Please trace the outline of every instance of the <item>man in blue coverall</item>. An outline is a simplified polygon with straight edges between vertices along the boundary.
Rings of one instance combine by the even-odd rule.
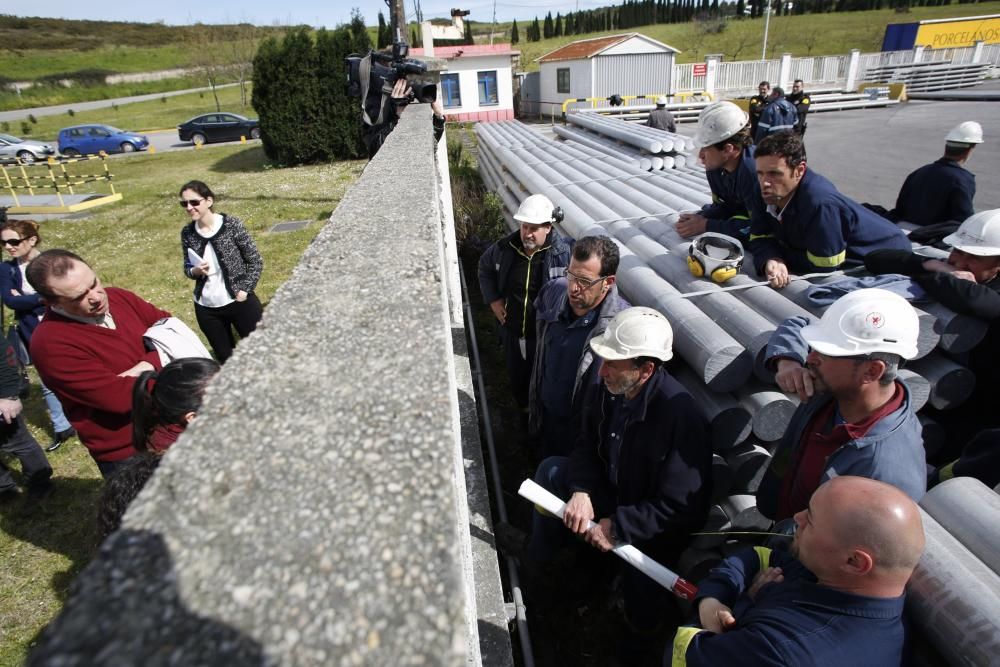
[[[905,652],[903,614],[906,585],[924,549],[924,534],[918,506],[898,489],[884,482],[846,475],[832,480],[817,489],[807,508],[795,515],[797,530],[789,553],[760,547],[739,552],[726,559],[700,583],[695,603],[701,627],[682,627],[676,632],[672,652],[665,657],[664,666],[752,666],[795,665],[871,667],[903,664]]]
[[[780,132],[767,137],[756,147],[755,158],[762,196],[767,206],[767,214],[752,219],[749,246],[758,273],[764,274],[773,288],[783,288],[788,284],[790,272],[800,274],[835,271],[849,259],[859,259],[873,250],[886,248],[909,250],[911,245],[901,230],[889,221],[841,194],[829,180],[807,168],[805,149],[800,135],[790,132]]]
[[[677,232],[684,238],[690,238],[708,231],[727,235],[747,244],[751,218],[765,214],[754,159],[754,149],[749,130],[747,113],[731,102],[721,101],[706,106],[699,115],[695,144],[699,149],[699,158],[706,170],[706,176],[712,192],[712,203],[704,206],[700,211],[681,213],[676,224]]]

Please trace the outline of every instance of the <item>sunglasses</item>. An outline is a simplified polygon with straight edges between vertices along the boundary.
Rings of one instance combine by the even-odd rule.
[[[179,204],[181,208],[187,208],[188,206],[195,207],[199,206],[205,199],[192,199],[190,200],[180,200]]]
[[[3,245],[14,246],[18,246],[27,239],[21,238],[16,239],[6,239],[0,240]]]

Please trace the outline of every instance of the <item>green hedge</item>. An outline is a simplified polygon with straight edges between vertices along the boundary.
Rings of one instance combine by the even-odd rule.
[[[345,57],[353,53],[366,53],[371,47],[371,41],[360,14],[355,13],[350,24],[331,31],[319,30],[313,39],[305,28],[291,31],[280,41],[270,37],[262,43],[254,59],[253,92],[252,101],[260,119],[263,148],[269,159],[280,165],[287,166],[361,157],[367,154],[360,139],[360,102],[346,95]]]

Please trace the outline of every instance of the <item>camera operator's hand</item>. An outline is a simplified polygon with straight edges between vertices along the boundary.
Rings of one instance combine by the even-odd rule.
[[[408,104],[412,98],[412,90],[407,80],[403,78],[396,80],[392,90],[391,97],[394,104],[400,106]]]
[[[445,117],[442,103],[441,103],[440,99],[435,99],[435,101],[431,103],[432,112],[436,118],[443,118]]]

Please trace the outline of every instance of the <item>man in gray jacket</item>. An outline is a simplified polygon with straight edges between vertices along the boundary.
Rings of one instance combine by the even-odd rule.
[[[772,335],[767,352],[769,363],[777,363],[776,381],[784,391],[797,394],[802,402],[795,412],[758,489],[757,505],[763,515],[780,522],[807,508],[810,497],[819,486],[837,476],[850,475],[866,477],[893,484],[918,502],[926,490],[926,465],[920,423],[914,413],[906,387],[895,378],[900,361],[915,358],[918,321],[915,311],[901,296],[882,289],[859,289],[840,298],[813,324],[800,317],[787,320]]]
[[[529,392],[529,431],[542,440],[542,456],[569,455],[579,430],[580,406],[588,388],[599,384],[594,356],[588,344],[591,339],[602,334],[615,314],[629,305],[619,296],[615,282],[619,259],[619,248],[608,236],[583,237],[574,244],[566,276],[545,284],[535,301],[537,342]]]

